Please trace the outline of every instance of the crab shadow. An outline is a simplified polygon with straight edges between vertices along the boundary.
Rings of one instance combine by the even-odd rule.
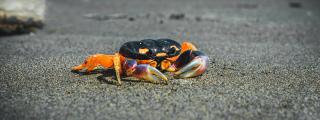
[[[116,77],[115,77],[116,75],[114,71],[106,71],[101,74],[103,75],[98,76],[97,79],[101,84],[107,84],[118,85],[118,82]],[[144,81],[132,78],[133,77],[123,77],[122,75],[121,81],[124,82],[144,82]]]
[[[117,83],[116,74],[114,70],[113,69],[110,69],[106,70],[98,70],[88,73],[79,72],[75,71],[70,71],[76,74],[79,74],[80,76],[85,75],[102,74],[97,77],[96,77],[98,81],[102,84],[107,84],[118,85]],[[141,80],[135,79],[135,78],[122,76],[121,81],[124,82],[144,82]]]

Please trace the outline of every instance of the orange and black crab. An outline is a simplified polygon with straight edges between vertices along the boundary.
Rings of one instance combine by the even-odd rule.
[[[124,43],[121,47],[118,53],[113,54],[115,55],[97,54],[87,57],[83,64],[81,64],[72,68],[72,71],[84,73],[89,73],[96,70],[115,69],[117,79],[119,84],[121,85],[121,76],[134,77],[140,79],[149,81],[153,83],[157,82],[161,79],[167,82],[168,80],[166,76],[160,71],[164,71],[173,72],[175,78],[186,78],[198,76],[205,72],[208,66],[208,57],[202,52],[197,50],[197,49],[192,43],[188,42],[183,42],[181,45],[175,41],[170,39],[159,39],[158,40],[148,39],[138,41],[132,41]]]

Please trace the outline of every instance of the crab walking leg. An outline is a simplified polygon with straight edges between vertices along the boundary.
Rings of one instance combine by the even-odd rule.
[[[100,69],[108,69],[113,68],[114,64],[114,57],[115,55],[98,54],[94,54],[96,55],[92,55],[88,57],[87,57],[83,63],[77,66],[74,66],[72,69],[72,71],[79,72],[89,73],[95,70]]]
[[[126,60],[124,64],[124,69],[127,75],[127,76],[134,77],[140,79],[149,81],[153,83],[157,83],[158,81],[163,80],[164,80],[166,84],[168,80],[166,76],[163,74],[157,69],[147,64],[137,64],[137,61],[135,60]]]
[[[123,60],[121,57],[123,57],[118,53],[113,54],[115,55],[98,54],[92,55],[86,58],[84,62],[84,63],[81,64],[72,68],[72,71],[79,72],[89,73],[95,70],[114,69],[115,71],[117,80],[119,85],[121,85],[122,84],[121,79],[122,69],[121,64]]]
[[[120,75],[121,71],[121,64],[119,52],[118,54],[117,52],[113,58],[114,68],[116,75],[117,81],[118,79],[118,84],[121,85],[122,84]]]

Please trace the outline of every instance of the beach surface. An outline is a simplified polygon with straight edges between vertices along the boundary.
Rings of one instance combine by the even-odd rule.
[[[218,0],[214,1],[210,0],[153,0],[107,0],[77,0],[48,0],[47,5],[45,27],[35,33],[20,35],[0,36],[0,113],[1,119],[129,119],[137,120],[146,119],[160,120],[177,119],[266,119],[320,119],[320,4],[317,0],[296,1],[286,0]],[[80,76],[71,72],[71,67],[80,64],[89,55],[98,53],[111,54],[117,52],[121,45],[128,41],[142,40],[148,38],[154,39],[163,38],[176,39],[178,42],[189,41],[196,44],[198,48],[209,56],[210,62],[208,69],[202,76],[188,79],[175,79],[168,74],[169,84],[154,84],[142,81],[124,80],[122,86],[113,85],[114,77],[97,74]]]

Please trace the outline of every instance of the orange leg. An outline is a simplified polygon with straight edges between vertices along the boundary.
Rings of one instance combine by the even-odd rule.
[[[118,84],[121,85],[122,84],[120,76],[121,72],[121,67],[120,54],[118,53],[116,53],[114,59],[113,57],[114,68],[116,73],[116,77],[118,81]]]
[[[113,61],[114,55],[97,54],[93,55],[92,55],[86,58],[84,62],[81,64],[72,68],[72,70],[80,72],[92,72],[94,70],[101,68],[107,69],[109,68],[113,68]]]
[[[84,62],[84,63],[81,64],[72,68],[72,71],[78,72],[82,72],[89,73],[95,70],[104,69],[112,69],[114,68],[116,73],[117,81],[118,79],[118,84],[121,84],[121,80],[120,75],[121,73],[122,75],[121,64],[123,60],[125,58],[118,54],[117,52],[115,55],[97,54],[89,56]]]
[[[122,85],[121,79],[121,75],[129,76],[134,77],[145,80],[155,83],[159,82],[159,80],[163,80],[167,83],[167,79],[166,76],[161,73],[161,72],[151,65],[152,61],[140,61],[143,62],[151,62],[150,64],[140,64],[135,60],[133,60],[127,59],[118,53],[114,55],[97,54],[89,56],[84,62],[84,63],[79,65],[72,68],[73,71],[78,72],[82,72],[89,73],[95,70],[104,69],[114,69],[116,73],[116,77],[118,81],[118,85]]]

